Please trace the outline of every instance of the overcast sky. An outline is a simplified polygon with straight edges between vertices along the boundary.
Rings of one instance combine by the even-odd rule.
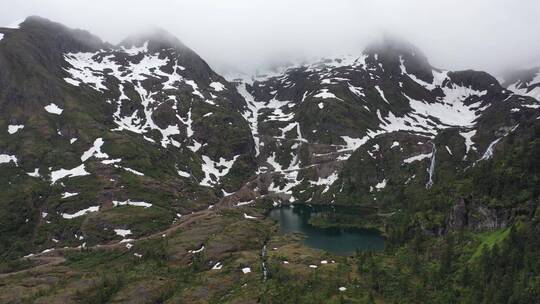
[[[202,0],[180,1],[149,0],[0,0],[0,24],[7,24],[30,15],[39,15],[65,24],[71,27],[86,29],[112,43],[116,43],[126,36],[148,25],[155,25],[168,30],[197,52],[219,72],[225,73],[235,69],[248,72],[272,63],[296,59],[306,56],[322,56],[345,53],[359,54],[366,42],[387,32],[401,36],[421,48],[434,66],[450,69],[472,68],[498,73],[505,68],[540,65],[540,0],[534,0],[305,0]]]

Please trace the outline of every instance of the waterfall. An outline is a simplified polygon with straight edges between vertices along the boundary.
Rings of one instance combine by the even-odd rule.
[[[268,272],[267,270],[266,263],[266,259],[267,247],[266,242],[261,251],[262,264],[263,276],[263,281],[264,283],[267,279]]]
[[[436,147],[435,143],[431,142],[432,146],[432,150],[430,164],[429,169],[428,167],[429,178],[428,182],[426,184],[426,189],[430,189],[433,184],[433,175],[435,167],[436,148]]]

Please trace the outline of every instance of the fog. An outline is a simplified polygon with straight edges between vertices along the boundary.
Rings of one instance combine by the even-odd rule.
[[[420,0],[266,0],[194,0],[190,1],[138,0],[68,0],[0,0],[0,25],[6,25],[29,15],[39,15],[72,27],[85,29],[112,43],[116,43],[126,36],[151,25],[161,27],[172,33],[197,52],[219,72],[226,74],[237,72],[249,73],[273,65],[314,56],[325,56],[343,54],[359,54],[368,42],[386,33],[400,36],[419,47],[434,66],[449,69],[477,69],[499,74],[505,69],[540,65],[540,0],[507,1],[503,0],[454,0],[450,1]]]

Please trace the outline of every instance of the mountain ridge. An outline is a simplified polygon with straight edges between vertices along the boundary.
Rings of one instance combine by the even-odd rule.
[[[32,263],[53,260],[44,270],[72,267],[75,282],[85,275],[93,277],[92,271],[76,263],[95,259],[105,266],[115,259],[158,270],[171,281],[171,269],[210,281],[223,287],[204,292],[234,301],[244,297],[253,299],[284,282],[271,281],[270,287],[248,275],[258,262],[265,267],[268,245],[271,273],[281,276],[287,255],[299,266],[327,255],[308,249],[293,236],[278,236],[276,225],[266,217],[270,208],[297,203],[360,207],[369,211],[344,224],[377,230],[387,239],[389,260],[396,261],[395,250],[415,252],[409,246],[434,247],[461,232],[469,237],[458,244],[475,243],[477,234],[508,231],[526,223],[538,227],[538,174],[540,100],[531,95],[537,90],[534,69],[502,85],[489,73],[474,70],[450,71],[433,67],[421,51],[404,41],[384,38],[357,55],[316,60],[245,79],[226,80],[179,40],[162,29],[134,35],[114,46],[84,31],[74,30],[39,17],[29,17],[16,29],[0,28],[0,109],[0,182],[5,188],[0,193],[0,262],[0,268],[17,269],[20,261]],[[160,279],[141,269],[134,284],[147,284],[152,291],[144,294],[146,301],[156,301],[163,292]],[[198,281],[184,291],[186,299],[171,291],[170,299],[201,301]],[[20,280],[7,274],[4,301],[15,301],[18,295],[6,289],[28,279],[24,272]],[[350,259],[331,256],[342,265],[379,256],[358,254]],[[133,290],[112,279],[124,293],[117,301],[137,298]],[[60,288],[50,294],[80,302],[80,296]],[[238,291],[242,284],[260,284],[253,293]],[[42,297],[29,286],[31,297]],[[400,298],[391,292],[386,299]],[[104,248],[111,251],[98,258]],[[301,270],[292,274],[305,278]],[[341,279],[334,271],[328,276]]]

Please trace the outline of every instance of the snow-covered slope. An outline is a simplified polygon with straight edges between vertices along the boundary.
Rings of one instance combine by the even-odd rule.
[[[384,40],[367,48],[362,54],[321,60],[308,64],[288,68],[281,74],[238,81],[237,88],[249,104],[244,116],[250,123],[254,140],[259,146],[257,153],[260,173],[272,173],[272,179],[263,186],[269,192],[292,201],[319,197],[322,202],[333,202],[333,198],[324,195],[338,179],[338,175],[353,153],[361,147],[367,151],[370,159],[374,162],[381,153],[377,144],[378,138],[391,134],[407,134],[415,140],[414,146],[400,146],[401,160],[417,157],[413,153],[419,154],[436,149],[434,141],[443,130],[457,130],[464,168],[480,156],[487,147],[485,136],[490,142],[498,137],[496,129],[516,127],[514,113],[534,107],[527,104],[535,101],[514,94],[500,86],[496,79],[486,73],[474,71],[447,71],[432,67],[421,52],[411,45],[397,40]],[[428,177],[414,177],[424,179],[423,184],[432,184],[435,164],[435,154],[424,161],[429,164]],[[381,180],[388,180],[382,176],[371,181],[370,189],[382,189]],[[314,188],[318,188],[317,194],[306,197],[301,193],[312,192]],[[497,121],[489,124],[496,115]]]
[[[0,29],[4,37],[0,43],[0,131],[0,154],[5,156],[0,164],[0,182],[4,188],[0,198],[0,208],[16,204],[20,207],[9,219],[5,227],[16,227],[29,222],[28,231],[35,231],[39,238],[28,241],[45,248],[63,245],[78,246],[87,243],[104,242],[119,237],[112,232],[116,229],[132,230],[135,237],[169,226],[179,215],[206,208],[216,203],[227,193],[235,191],[257,170],[254,161],[255,150],[249,126],[241,114],[248,109],[245,101],[233,85],[217,74],[195,53],[174,37],[159,29],[132,36],[115,47],[86,32],[71,29],[39,17],[30,17],[16,29]],[[145,202],[146,208],[136,208],[135,202]],[[132,202],[126,205],[114,202]]]
[[[263,197],[275,202],[297,202],[358,204],[384,201],[386,194],[401,193],[405,186],[419,193],[433,191],[445,178],[492,161],[514,136],[529,132],[538,116],[538,101],[517,91],[503,88],[490,74],[474,71],[447,71],[432,67],[422,53],[413,46],[394,40],[384,40],[355,55],[320,60],[230,82],[214,72],[197,54],[165,31],[153,30],[129,37],[117,46],[111,45],[84,31],[71,29],[39,17],[30,17],[15,28],[0,28],[0,131],[0,185],[0,211],[8,233],[1,237],[0,251],[8,251],[13,239],[23,239],[26,253],[56,246],[80,246],[119,240],[128,230],[133,238],[165,229],[184,214],[207,209],[215,204],[241,206]],[[536,76],[522,83],[534,86]]]
[[[536,100],[540,100],[540,67],[536,67],[528,70],[523,70],[514,72],[509,75],[505,81],[504,85],[510,90],[518,94],[535,98]]]

